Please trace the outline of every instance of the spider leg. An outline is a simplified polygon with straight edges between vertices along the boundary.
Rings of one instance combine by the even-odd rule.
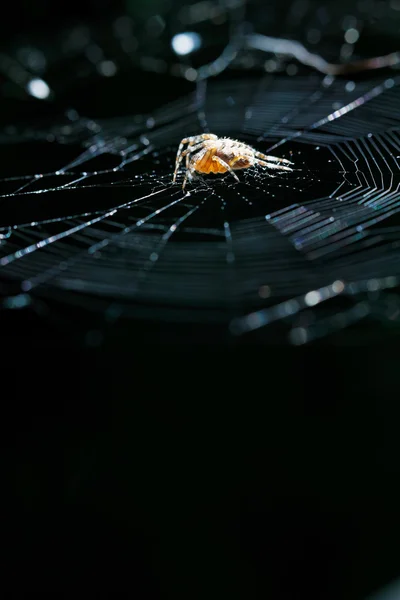
[[[178,169],[181,162],[183,158],[183,153],[182,148],[183,150],[184,145],[188,143],[189,145],[193,138],[183,138],[180,143],[178,149],[176,156],[175,167],[173,178],[173,182],[175,182]]]
[[[273,156],[266,155],[258,151],[254,153],[255,157],[263,160],[269,162],[275,162],[287,164],[293,164],[292,162],[286,159],[281,158]]]
[[[188,154],[193,154],[197,152],[199,150],[204,147],[204,143],[203,141],[194,145],[189,145],[181,154],[182,157],[186,156]]]
[[[231,167],[234,168],[234,165],[238,162],[242,160],[250,161],[251,159],[251,155],[248,155],[242,154],[237,156],[231,160]]]
[[[185,175],[182,187],[182,190],[184,190],[188,177],[191,181],[192,177],[192,173],[194,170],[190,163],[190,153],[186,153],[186,168]],[[198,152],[193,157],[192,155],[193,163],[194,163],[201,159],[206,153],[208,149],[204,148]],[[199,146],[195,146],[195,148],[199,148],[204,145],[202,144],[197,145]]]
[[[275,169],[280,170],[291,171],[293,170],[289,167],[288,167],[281,165],[263,161],[264,160],[257,159],[255,162],[260,165],[267,167],[270,169]]]
[[[181,151],[178,166],[184,157],[186,157],[186,170],[190,169],[189,165],[190,157],[197,152],[199,157],[200,153],[198,151],[202,152],[201,157],[205,154],[208,148],[205,148],[204,147],[204,141],[197,143],[193,141],[191,146],[190,142],[188,146],[184,151]],[[177,172],[177,166],[176,168],[173,179],[174,183],[176,178]],[[184,181],[184,186],[185,184],[187,179],[187,175]],[[202,149],[204,148],[204,152]],[[198,158],[195,159],[198,160]]]
[[[186,169],[184,178],[182,186],[182,190],[186,189],[185,188],[188,177],[188,175],[191,180],[190,166],[189,169]]]
[[[178,149],[176,157],[174,174],[173,177],[173,182],[175,182],[179,166],[182,160],[186,155],[191,153],[202,147],[204,140],[209,139],[218,139],[214,134],[202,134],[200,135],[192,136],[187,138],[183,138],[180,143]],[[188,144],[187,148],[183,151],[183,147]]]
[[[188,151],[186,154],[186,161],[185,176],[183,181],[182,190],[185,188],[188,177],[191,179],[190,164],[189,162],[190,158],[190,154]]]
[[[199,148],[203,140],[215,140],[219,137],[213,133],[202,133],[199,135],[191,135],[190,137],[184,138],[181,141],[178,148],[178,152],[176,153],[175,168],[174,175],[171,181],[175,182],[179,167],[183,157],[185,156],[184,152],[187,152],[189,149],[199,144]],[[183,147],[187,144],[189,145],[183,153]]]
[[[230,165],[225,161],[218,156],[214,156],[213,155],[212,160],[217,162],[226,168],[234,177],[237,181],[238,182],[240,181],[236,174],[234,172]]]
[[[193,168],[189,163],[185,171],[185,174],[182,186],[182,190],[184,190],[186,185],[187,179],[192,180],[192,173],[194,170]]]

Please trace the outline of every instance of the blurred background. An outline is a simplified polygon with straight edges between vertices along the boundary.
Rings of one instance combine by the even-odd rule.
[[[400,118],[400,4],[399,0],[318,1],[308,0],[104,1],[10,3],[0,25],[1,146],[0,283],[7,469],[12,481],[6,530],[7,569],[14,592],[139,595],[143,597],[199,597],[240,593],[244,597],[397,600],[399,516],[398,375],[400,244],[399,198]],[[178,144],[183,137],[206,132],[237,138],[261,151],[293,160],[294,172],[271,177],[260,168],[241,173],[239,185],[227,177],[198,177],[185,192],[171,181]],[[341,72],[341,66],[379,56],[390,56],[383,68]],[[61,540],[68,553],[61,559],[54,550]]]

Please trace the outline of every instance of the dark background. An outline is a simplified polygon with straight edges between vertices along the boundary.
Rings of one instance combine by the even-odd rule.
[[[246,598],[361,600],[399,575],[398,538],[400,530],[399,490],[397,339],[373,335],[369,345],[344,348],[334,336],[321,355],[317,347],[301,351],[279,347],[272,352],[256,339],[227,347],[225,328],[212,325],[194,329],[183,325],[123,321],[117,329],[108,332],[101,348],[89,349],[82,341],[82,330],[96,329],[98,316],[54,301],[52,309],[2,312],[3,379],[2,396],[7,491],[5,497],[3,549],[5,554],[3,585],[6,596],[37,593],[68,597],[118,595],[129,597],[229,597],[237,594]],[[111,17],[129,10],[139,25],[158,10],[174,11],[179,2],[157,6],[152,3],[94,2],[15,2],[7,6],[8,16],[1,24],[3,50],[17,45],[22,36],[42,37],[51,45],[59,30],[77,22],[106,28]],[[3,122],[36,118],[43,109],[4,98]],[[370,28],[385,50],[392,51],[395,37],[389,23],[387,32],[371,9]],[[147,80],[147,93],[130,112],[143,110],[142,105],[156,96],[162,104],[171,92],[168,84],[162,97],[158,80]],[[288,3],[272,3],[283,22]],[[187,83],[174,83],[174,95],[186,89]],[[349,3],[335,3],[338,11],[349,11]],[[334,56],[334,44],[325,46],[326,57]],[[250,10],[260,10],[261,3],[250,3]],[[45,111],[57,113],[57,102]],[[63,100],[71,93],[65,84]],[[109,112],[118,107],[104,104]]]

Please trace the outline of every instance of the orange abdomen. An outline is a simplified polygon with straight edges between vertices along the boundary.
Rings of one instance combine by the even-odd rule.
[[[223,165],[217,161],[213,160],[213,156],[215,156],[217,152],[213,149],[209,149],[206,153],[201,159],[195,162],[194,167],[197,172],[209,174],[207,173],[225,173],[228,169]]]

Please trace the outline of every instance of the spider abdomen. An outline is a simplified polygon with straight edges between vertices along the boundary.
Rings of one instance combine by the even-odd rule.
[[[225,152],[223,149],[209,148],[206,153],[201,156],[196,160],[196,156],[193,157],[193,167],[197,172],[206,174],[211,173],[226,173],[229,169],[227,165],[233,170],[250,167],[251,162],[247,157],[235,155],[233,152]],[[221,160],[216,160],[217,157]]]

